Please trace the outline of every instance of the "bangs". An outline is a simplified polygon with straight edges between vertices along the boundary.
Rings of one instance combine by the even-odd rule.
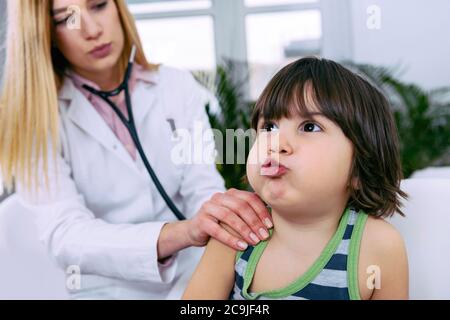
[[[310,118],[315,113],[320,113],[335,123],[337,114],[333,107],[337,106],[333,103],[334,90],[329,89],[330,82],[323,76],[327,70],[322,70],[321,65],[316,58],[304,58],[299,62],[290,64],[277,73],[267,86],[256,103],[252,117],[252,128],[256,130],[259,120],[270,121],[297,116],[304,118]]]
[[[317,104],[315,92],[310,81],[308,82],[304,82],[291,84],[291,88],[281,85],[279,87],[284,89],[279,92],[273,91],[267,93],[267,96],[262,96],[258,101],[255,108],[255,112],[252,119],[252,127],[256,129],[259,120],[270,121],[299,116],[303,118],[309,118],[313,112],[324,112],[320,109],[320,105]]]

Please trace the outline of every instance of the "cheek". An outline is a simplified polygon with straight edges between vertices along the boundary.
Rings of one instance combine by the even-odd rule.
[[[347,185],[349,181],[349,177],[353,156],[353,147],[350,141],[346,140],[341,144],[339,146],[339,152],[335,152],[336,156],[334,163],[337,169],[336,172],[336,178],[344,184]]]
[[[123,38],[123,32],[122,25],[120,19],[119,13],[115,5],[111,5],[110,8],[103,17],[102,22],[102,23],[105,27],[105,30],[109,30],[111,36],[117,39],[119,38]]]
[[[80,38],[80,34],[75,30],[64,29],[58,30],[58,28],[55,32],[55,41],[58,48],[61,53],[70,61],[77,60],[77,57],[80,56],[84,49],[83,44]]]
[[[319,153],[315,154],[313,161],[314,169],[313,171],[316,178],[315,182],[321,185],[322,188],[330,188],[336,190],[341,189],[346,187],[348,183],[348,178],[350,173],[353,151],[352,145],[349,141],[346,140],[342,141],[336,141],[336,143],[330,143],[323,147]]]
[[[261,185],[260,183],[261,177],[259,173],[259,170],[260,166],[258,162],[259,155],[258,154],[258,149],[256,146],[256,142],[255,144],[250,151],[249,154],[247,161],[246,170],[248,180],[253,189],[257,192],[259,188],[257,187]]]

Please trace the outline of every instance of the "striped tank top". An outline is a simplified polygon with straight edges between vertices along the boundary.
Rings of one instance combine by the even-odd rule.
[[[258,262],[269,241],[263,241],[255,246],[249,246],[245,251],[237,253],[235,268],[235,284],[230,296],[230,300],[268,300],[275,299],[298,300],[310,299],[333,300],[360,300],[358,281],[358,265],[360,242],[368,215],[361,211],[358,212],[351,208],[347,208],[341,218],[337,230],[322,252],[320,256],[304,274],[285,288],[255,293],[249,291]]]

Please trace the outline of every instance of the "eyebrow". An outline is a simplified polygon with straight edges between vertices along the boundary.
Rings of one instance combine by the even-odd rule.
[[[53,9],[52,11],[52,14],[53,16],[63,12],[66,12],[67,11],[69,7],[64,7],[62,8]],[[94,0],[89,0],[87,1],[88,3],[93,1]]]
[[[323,114],[325,113],[319,112],[309,112],[303,116],[301,115],[298,116],[302,119],[306,119],[305,120],[314,118],[315,116],[324,117],[322,118],[326,118],[328,117]]]
[[[325,117],[325,115],[321,112],[311,112],[307,114],[309,115],[307,116],[320,116]]]
[[[307,116],[309,117],[320,116],[324,118],[328,118],[327,119],[329,118],[325,116],[324,113],[320,112],[309,112]],[[271,121],[274,119],[264,119],[264,116],[261,116],[258,121],[258,123],[259,125],[260,121],[268,120]],[[303,118],[301,115],[300,117],[304,119],[308,119],[307,117]]]
[[[60,8],[52,10],[52,14],[53,16],[63,12],[66,12],[68,8],[69,7],[64,7],[66,8]]]

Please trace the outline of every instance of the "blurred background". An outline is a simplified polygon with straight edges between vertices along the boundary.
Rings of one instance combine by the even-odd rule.
[[[135,17],[146,53],[150,61],[189,70],[215,95],[219,103],[214,103],[209,109],[211,123],[218,129],[249,128],[248,120],[253,104],[270,78],[284,65],[303,56],[316,55],[342,62],[371,79],[386,92],[392,103],[401,139],[402,157],[405,177],[409,177],[414,171],[430,166],[446,166],[450,164],[449,141],[449,130],[450,42],[445,39],[450,31],[450,1],[445,0],[261,0],[127,0],[130,10]],[[231,165],[219,168],[227,181],[227,187],[247,187],[241,180],[245,167],[240,165]],[[0,44],[4,42],[6,0],[0,0]],[[4,57],[4,43],[0,53],[0,75]]]
[[[449,165],[450,118],[449,114],[450,58],[450,43],[441,36],[450,33],[450,2],[446,0],[425,1],[421,0],[192,0],[179,1],[128,0],[131,12],[135,15],[146,53],[151,61],[170,65],[190,70],[218,99],[220,111],[209,108],[211,124],[218,129],[249,129],[248,120],[253,104],[271,77],[284,65],[303,56],[316,55],[342,62],[371,79],[387,94],[392,103],[401,140],[402,160],[405,178],[424,167]],[[227,183],[227,187],[248,188],[242,180],[246,166],[238,165],[218,166]]]
[[[132,12],[136,18],[149,60],[192,70],[212,70],[225,58],[248,63],[250,79],[250,98],[256,98],[267,81],[279,67],[303,55],[315,54],[337,60],[349,60],[386,66],[403,66],[402,79],[419,84],[428,89],[450,85],[450,43],[442,38],[450,28],[450,2],[445,0],[424,1],[420,0],[250,0],[190,0],[180,1],[128,0]]]
[[[450,0],[205,0],[126,0],[135,18],[147,56],[151,62],[166,64],[191,71],[203,85],[211,91],[214,98],[205,106],[213,127],[223,131],[227,129],[249,129],[249,117],[255,101],[270,78],[284,65],[303,56],[314,55],[332,59],[342,63],[366,77],[384,91],[391,102],[400,136],[402,161],[405,178],[438,178],[447,180],[419,189],[405,185],[413,193],[426,195],[427,204],[410,202],[414,208],[426,208],[431,199],[438,204],[437,210],[443,210],[444,204],[441,200],[448,197],[450,177],[450,40]],[[52,289],[43,294],[40,285],[59,288],[46,263],[36,265],[38,277],[22,278],[23,286],[18,285],[17,279],[0,277],[0,286],[9,281],[16,290],[0,293],[0,297],[16,297],[27,291],[27,297],[61,297],[59,289]],[[245,173],[245,165],[226,164],[217,166],[226,181],[227,187],[249,188],[242,178]],[[4,38],[6,18],[6,0],[0,0],[0,76],[4,62]],[[2,229],[6,234],[4,241],[14,242],[15,237],[4,223],[2,228],[0,211],[0,250],[2,246]],[[430,298],[434,294],[418,283],[411,287],[419,293],[415,297]],[[40,249],[18,247],[19,252],[35,252]],[[34,232],[30,226],[19,225],[24,232]],[[418,254],[411,259],[420,261],[423,256]],[[0,268],[0,275],[10,272]],[[450,298],[450,293],[446,288],[445,296]],[[0,193],[0,201],[7,196]],[[11,270],[18,266],[10,265]],[[439,184],[439,189],[432,189]],[[8,250],[15,249],[10,245]]]

